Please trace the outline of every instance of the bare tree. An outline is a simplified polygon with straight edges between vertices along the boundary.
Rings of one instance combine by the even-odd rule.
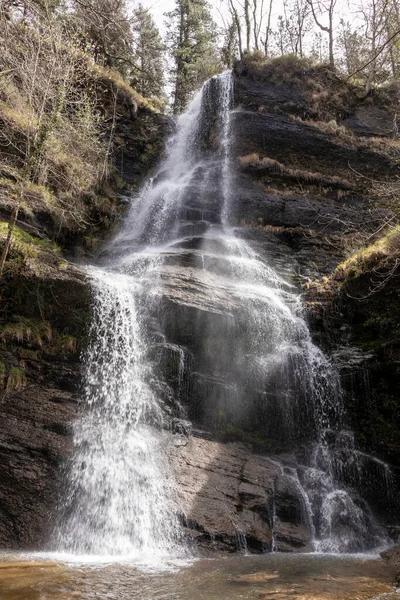
[[[335,64],[334,55],[334,13],[337,0],[306,0],[311,10],[313,18],[316,24],[320,29],[328,34],[329,42],[328,46],[329,50],[329,63],[332,68]],[[324,25],[322,21],[326,16],[328,19],[328,25]]]
[[[244,17],[245,21],[246,41],[246,51],[249,52],[251,51],[251,27],[250,6],[250,0],[244,0]]]
[[[266,57],[268,57],[269,53],[269,46],[271,30],[271,18],[272,14],[273,0],[269,0],[269,2],[267,14],[267,22],[265,30],[265,36],[263,44]]]
[[[97,181],[102,167],[103,147],[99,140],[100,131],[97,126],[97,116],[93,110],[94,100],[88,97],[86,84],[89,56],[83,53],[74,34],[51,12],[37,7],[36,3],[24,0],[22,12],[14,3],[14,12],[0,4],[0,43],[2,50],[0,61],[0,73],[9,73],[3,85],[0,77],[0,173],[14,191],[6,197],[7,208],[11,213],[7,237],[0,262],[2,271],[10,246],[13,230],[22,206],[29,204],[29,191],[33,185],[70,193],[69,199],[78,195],[84,185],[89,187]],[[67,214],[77,222],[82,216],[75,208],[74,203],[60,198],[54,210],[59,211],[60,219]],[[21,28],[21,20],[28,22]]]
[[[240,58],[244,57],[243,56],[242,28],[241,21],[238,10],[233,0],[229,0],[229,4],[228,6],[234,26],[235,26],[238,39],[238,43]]]

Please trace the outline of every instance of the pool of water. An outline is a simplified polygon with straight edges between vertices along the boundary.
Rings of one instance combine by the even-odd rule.
[[[0,556],[0,600],[193,600],[335,600],[400,599],[400,594],[395,593],[392,584],[396,570],[376,557],[286,554],[273,554],[258,556],[230,556],[183,561],[164,560],[161,564],[151,560],[132,562],[105,562],[75,557],[73,561],[69,557],[33,555],[4,555]]]

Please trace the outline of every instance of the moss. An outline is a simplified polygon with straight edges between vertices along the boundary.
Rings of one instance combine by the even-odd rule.
[[[38,250],[43,250],[57,254],[61,253],[60,247],[53,241],[46,238],[42,239],[34,236],[23,230],[22,228],[15,226],[13,230],[12,239],[13,243],[24,256],[28,256]],[[8,221],[0,221],[0,236],[6,236],[8,231]]]
[[[335,279],[349,279],[357,277],[371,270],[380,261],[384,267],[386,259],[391,259],[400,253],[400,232],[399,228],[394,228],[389,230],[377,240],[373,243],[356,251],[348,258],[336,267],[334,274]]]
[[[22,390],[27,384],[27,380],[26,375],[24,371],[16,367],[11,367],[7,380],[6,393],[16,391]]]

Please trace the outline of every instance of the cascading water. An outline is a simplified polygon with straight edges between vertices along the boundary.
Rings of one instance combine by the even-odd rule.
[[[231,156],[233,100],[233,75],[227,72],[208,81],[178,121],[177,131],[168,145],[166,158],[155,177],[149,181],[133,204],[122,230],[109,245],[104,269],[90,269],[94,292],[94,317],[86,362],[87,372],[82,419],[75,429],[76,452],[70,472],[70,493],[66,503],[64,520],[59,532],[59,546],[77,552],[118,555],[139,552],[169,552],[176,548],[179,532],[168,465],[164,462],[163,414],[170,420],[186,411],[189,418],[211,429],[233,424],[250,429],[263,422],[263,434],[285,453],[285,458],[274,459],[283,477],[288,477],[303,499],[305,525],[313,534],[317,551],[355,551],[377,546],[384,536],[368,507],[353,488],[350,492],[343,482],[346,458],[334,451],[343,427],[343,406],[338,375],[321,351],[313,344],[302,311],[299,295],[245,240],[246,230],[231,225],[235,170]],[[177,356],[175,388],[160,366],[160,353]]]
[[[162,413],[156,396],[151,387],[151,368],[146,356],[146,334],[141,323],[145,290],[139,281],[125,275],[92,270],[94,297],[94,317],[91,333],[91,341],[86,358],[85,414],[75,428],[74,437],[77,451],[70,477],[70,496],[67,504],[72,511],[60,533],[60,546],[83,554],[131,555],[138,551],[149,554],[156,551],[159,555],[170,551],[176,541],[177,535],[174,508],[171,502],[171,490],[166,474],[167,466],[162,463],[162,439],[155,434],[155,427],[162,426]]]

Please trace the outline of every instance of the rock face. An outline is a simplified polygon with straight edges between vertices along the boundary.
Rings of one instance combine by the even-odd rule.
[[[400,545],[397,545],[381,553],[380,554],[380,555],[387,563],[396,565],[400,565]]]
[[[274,550],[281,551],[312,551],[311,536],[302,523],[303,506],[300,494],[289,477],[283,477],[278,467],[271,459],[253,454],[250,447],[239,443],[224,444],[209,440],[192,437],[183,446],[181,438],[176,438],[175,443],[170,446],[169,458],[177,480],[178,503],[183,512],[182,519],[188,538],[201,546],[222,550],[262,552]]]
[[[289,440],[259,437],[257,413],[242,423],[243,429],[227,427],[232,419],[228,409],[235,390],[217,372],[224,359],[234,370],[240,327],[231,341],[228,355],[221,357],[221,335],[241,309],[230,288],[213,273],[213,260],[219,255],[218,240],[210,241],[208,248],[198,248],[205,225],[218,222],[217,193],[199,205],[195,193],[179,215],[188,233],[179,247],[166,249],[166,264],[155,275],[165,284],[154,317],[152,359],[167,383],[161,391],[169,423],[177,432],[169,447],[169,457],[176,476],[178,499],[187,536],[197,544],[221,550],[282,551],[310,551],[312,547],[303,496],[289,459],[284,467],[270,458],[252,452],[283,452]],[[394,177],[397,167],[390,155],[353,137],[347,137],[312,123],[313,109],[300,86],[255,80],[250,74],[236,72],[236,109],[232,118],[233,152],[236,169],[233,213],[239,237],[248,241],[253,250],[269,258],[277,271],[292,285],[329,274],[343,256],[342,239],[362,221],[369,202],[364,176]],[[89,287],[80,271],[51,262],[44,271],[13,277],[5,294],[9,321],[19,326],[1,332],[5,346],[0,352],[3,394],[0,406],[0,452],[2,467],[0,482],[0,546],[24,549],[42,547],[52,526],[47,515],[53,514],[72,447],[71,427],[77,414],[81,369],[78,353],[84,344],[90,305]],[[127,123],[120,124],[116,163],[127,180],[137,181],[142,170],[137,166],[139,155],[149,153],[142,162],[151,165],[155,142],[146,148],[139,124],[133,133],[127,133]],[[353,99],[353,106],[337,115],[342,127],[364,138],[386,134],[391,116],[386,110],[371,108]],[[181,409],[201,430],[188,439],[185,423],[174,420]],[[190,376],[181,379],[182,359]],[[205,145],[212,146],[212,126]],[[166,124],[159,120],[156,131],[162,131]],[[213,365],[212,375],[207,374],[207,366]],[[243,368],[243,381],[249,373]]]
[[[32,265],[30,272],[25,271],[23,277],[14,277],[3,292],[4,305],[13,311],[8,325],[1,329],[2,347],[0,351],[0,362],[2,371],[0,413],[1,422],[0,435],[1,472],[0,485],[0,546],[8,548],[43,548],[54,526],[52,518],[63,476],[63,471],[72,448],[72,426],[76,417],[82,366],[79,360],[79,351],[83,347],[90,315],[90,294],[84,272],[67,265],[60,270],[54,257],[47,255]]]

